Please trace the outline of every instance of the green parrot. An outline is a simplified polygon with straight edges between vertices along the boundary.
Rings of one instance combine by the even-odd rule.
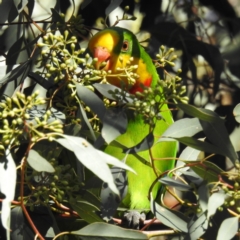
[[[110,27],[99,32],[91,38],[88,45],[88,49],[92,57],[99,59],[94,66],[98,69],[103,69],[107,71],[111,70],[112,76],[107,77],[107,81],[111,84],[119,87],[124,86],[120,83],[123,82],[130,94],[144,91],[143,86],[148,87],[155,88],[159,79],[156,69],[150,57],[139,43],[135,35],[130,31],[126,29],[118,27]],[[148,192],[150,187],[156,178],[163,172],[174,168],[177,146],[176,142],[156,142],[164,132],[173,122],[172,114],[168,108],[167,104],[163,104],[161,110],[162,119],[159,120],[155,119],[156,123],[153,132],[155,144],[148,150],[143,151],[136,154],[128,154],[126,160],[126,164],[133,168],[137,174],[130,172],[127,173],[128,181],[128,191],[126,196],[123,200],[123,205],[131,209],[150,209],[150,204],[148,198]],[[150,130],[149,125],[145,124],[141,115],[137,115],[136,117],[128,119],[128,124],[126,132],[118,137],[116,141],[129,148],[135,146],[140,142],[148,135]],[[138,65],[136,72],[138,77],[134,85],[129,85],[127,77],[116,77],[115,73],[119,73],[117,68],[124,68],[129,62],[130,58],[134,58],[131,64]],[[125,155],[122,149],[110,144],[106,147],[105,152],[121,160]],[[155,199],[160,188],[160,183],[158,183],[153,190],[153,196]],[[147,165],[139,160],[139,156],[150,163]],[[156,171],[150,166],[154,165]],[[169,160],[162,160],[167,157]]]

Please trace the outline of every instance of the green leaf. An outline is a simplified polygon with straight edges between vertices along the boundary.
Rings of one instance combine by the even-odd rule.
[[[202,127],[198,119],[196,118],[191,118],[193,119],[188,118],[184,118],[175,122],[163,133],[161,138],[157,141],[164,141],[165,136],[166,137],[175,138],[188,136],[192,136],[201,131],[202,131]]]
[[[127,128],[127,125],[128,123],[126,114],[122,109],[118,108],[119,109],[111,109],[107,110],[103,120],[103,125],[102,130],[101,132],[102,136],[107,143],[109,143],[116,139],[117,137],[125,132]]]
[[[187,104],[180,103],[176,105],[187,114],[193,117],[195,117],[204,121],[211,122],[213,122],[218,121],[219,117],[215,112],[206,109],[200,108],[198,108],[192,105],[188,104]]]
[[[13,0],[12,6],[10,10],[8,18],[8,22],[11,23],[19,14],[20,13],[22,12],[23,8],[26,8],[24,7],[28,4],[28,0]]]
[[[171,178],[167,176],[168,177],[164,177],[159,180],[159,182],[160,182],[165,185],[168,186],[174,187],[175,188],[181,191],[188,191],[193,188],[189,185],[185,184],[184,183],[177,180]]]
[[[105,13],[107,17],[114,9],[115,9],[121,4],[122,0],[112,0],[108,7],[106,8]]]
[[[222,206],[227,196],[225,193],[221,192],[215,192],[217,193],[213,193],[209,198],[208,203],[208,212],[207,216],[208,220],[212,215],[214,215],[216,211],[218,208],[218,207]]]
[[[23,76],[27,75],[30,69],[31,61],[32,60],[29,60],[24,63],[20,65],[19,65],[11,71],[5,75],[1,80],[0,78],[0,84],[4,84],[17,79],[19,76],[23,75]],[[25,78],[24,76],[23,79]]]
[[[29,152],[27,159],[27,161],[31,167],[35,170],[39,172],[47,172],[51,173],[55,172],[55,170],[51,164],[36,151],[32,149]]]
[[[101,121],[103,122],[104,118],[105,115],[107,110],[103,102],[94,92],[83,86],[79,84],[77,84],[76,87],[78,97],[89,107],[90,107],[93,112],[97,114]]]
[[[54,8],[49,9],[51,10],[52,14],[52,20],[56,22],[59,22],[63,24],[66,22],[64,20]]]
[[[233,163],[233,165],[238,158],[238,155],[237,155],[233,146],[230,140],[229,135],[226,128],[223,120],[219,118],[217,119],[216,117],[216,121],[212,122],[208,122],[200,120],[200,122],[203,128],[203,130],[205,134],[212,144],[219,148],[220,149],[225,152],[225,156],[229,157],[230,159]]]
[[[165,208],[156,203],[152,198],[151,201],[151,210],[153,213],[157,218],[159,220],[165,225],[175,230],[187,233],[188,231],[187,224],[188,224],[186,220],[185,221],[185,217],[182,213],[182,216],[177,216],[181,213],[175,213],[175,211]]]
[[[13,65],[17,63],[18,63],[18,58],[20,54],[23,42],[24,42],[24,37],[22,36],[20,37],[19,37],[15,43],[11,46],[7,54],[6,60],[6,64],[9,65]],[[27,59],[27,54],[26,57]]]
[[[36,73],[32,72],[30,72],[29,71],[28,76],[31,78],[35,81],[45,89],[48,90],[55,85],[55,83],[48,80],[44,78],[40,75]]]
[[[121,93],[123,91],[122,89],[113,85],[109,84],[104,84],[96,83],[92,85],[96,88],[101,94],[102,95],[109,99],[113,100],[117,100],[116,99],[113,95],[108,92],[112,91],[110,92],[115,92],[116,89],[119,93]],[[133,102],[132,98],[130,98],[130,94],[129,93],[125,93],[125,97],[123,98],[121,94],[117,94],[116,93],[118,100],[119,98],[118,103],[126,103]]]
[[[56,139],[54,140],[56,141],[63,146],[69,150],[74,152],[75,155],[80,162],[97,176],[101,179],[108,184],[109,188],[115,193],[118,194],[118,190],[115,185],[114,182],[113,177],[109,168],[107,164],[109,164],[117,166],[130,171],[134,172],[134,170],[129,167],[125,164],[117,159],[103,152],[96,149],[89,143],[83,138],[79,137],[64,135],[63,134],[64,138]]]
[[[80,200],[77,200],[73,198],[70,198],[69,201],[69,203],[74,210],[79,214],[79,216],[87,222],[90,223],[98,222],[102,222],[103,220],[96,214],[101,210],[92,204],[88,202]]]
[[[89,130],[91,134],[91,136],[94,141],[96,140],[96,136],[92,127],[90,123],[86,113],[81,103],[79,103],[80,112],[79,110],[78,112],[78,116],[79,114],[82,119],[86,124],[89,129]]]
[[[201,151],[188,146],[182,151],[182,152],[179,157],[179,159],[187,161],[197,161],[200,153],[201,153]]]
[[[204,181],[197,190],[198,196],[198,202],[203,212],[204,210],[204,213],[207,209],[207,207],[209,196],[209,188],[208,190],[207,182]]]
[[[189,223],[189,232],[190,238],[188,239],[199,239],[206,231],[208,227],[208,220],[207,220],[205,212],[204,212],[195,220],[197,221],[192,221],[192,223]]]
[[[232,218],[228,218],[223,221],[219,229],[217,237],[217,240],[229,240],[233,238],[236,234],[238,231],[239,222],[239,218],[237,217],[230,217]]]
[[[115,184],[118,189],[120,194],[118,195],[114,194],[108,187],[103,184],[100,197],[101,197],[101,210],[102,216],[104,220],[108,220],[112,218],[116,211],[122,199],[126,196],[128,187],[127,183],[127,175],[126,171],[121,168],[120,168],[113,166],[111,169]]]
[[[219,174],[222,173],[222,169],[221,169],[212,163],[207,161],[203,162],[199,162],[199,164],[190,166],[192,170],[205,180],[210,183],[213,182],[217,182],[219,179]],[[190,162],[188,163],[193,163],[191,162]]]
[[[214,145],[207,142],[201,141],[196,139],[192,137],[183,137],[179,138],[173,138],[184,144],[193,148],[209,153],[214,153],[219,154],[224,156],[228,156],[228,153],[224,150],[227,150]]]
[[[233,115],[235,116],[235,120],[239,123],[240,123],[240,103],[238,104],[237,104],[233,110]]]
[[[147,236],[142,233],[138,231],[121,228],[116,226],[104,223],[92,223],[78,231],[77,231],[71,233],[81,236],[81,240],[101,240],[105,239],[124,240],[147,240],[148,238]]]

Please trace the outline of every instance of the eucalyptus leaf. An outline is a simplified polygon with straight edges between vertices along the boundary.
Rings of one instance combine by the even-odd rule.
[[[207,184],[208,183],[204,181],[197,190],[198,196],[198,202],[201,208],[202,212],[205,212],[206,211],[208,207],[209,191]]]
[[[197,217],[196,221],[193,221],[192,224],[189,224],[189,234],[190,238],[188,239],[199,239],[206,231],[208,227],[208,220],[207,220],[205,212],[201,212],[203,213],[201,215]]]
[[[16,65],[18,66],[11,71],[7,73],[4,77],[0,79],[0,84],[4,84],[17,79],[18,77],[22,75],[22,74],[27,75],[30,69],[31,60],[29,60],[24,63],[20,65]]]
[[[10,211],[11,201],[13,201],[14,200],[16,184],[17,173],[16,172],[16,166],[11,154],[10,149],[6,149],[6,154],[2,158],[0,162],[0,190],[5,196],[5,198],[0,202],[2,203],[1,210],[1,218],[2,226],[6,229],[7,235],[7,240],[10,240]]]
[[[56,84],[56,83],[51,81],[44,78],[40,75],[36,73],[32,72],[30,72],[29,71],[28,76],[31,78],[35,81],[45,89],[48,90]]]
[[[11,23],[22,11],[28,3],[28,0],[13,0],[12,3],[13,1],[11,8],[9,12],[8,18],[8,22]]]
[[[167,137],[176,138],[189,136],[189,137],[194,135],[199,132],[202,131],[202,128],[200,123],[198,119],[196,118],[191,118],[193,119],[187,118],[183,118],[185,119],[181,119],[175,122],[170,126],[167,129],[162,135],[162,137],[158,140],[160,141],[164,141],[164,138]]]
[[[114,182],[113,177],[109,168],[106,162],[112,163],[115,165],[131,171],[134,172],[132,169],[122,162],[115,158],[107,154],[96,149],[89,143],[83,138],[79,137],[64,135],[62,136],[65,138],[55,139],[55,141],[56,141],[60,144],[66,148],[71,151],[73,151],[77,158],[80,162],[97,176],[101,179],[108,184],[109,187],[114,193],[119,194],[118,190],[115,185]]]
[[[219,229],[217,237],[217,240],[228,240],[233,239],[233,237],[237,234],[239,226],[239,218],[234,216],[235,217],[228,218],[223,221]]]
[[[214,112],[206,109],[200,108],[198,108],[192,105],[188,104],[187,104],[180,103],[176,105],[187,114],[191,116],[199,119],[204,121],[211,122],[216,122],[219,118],[219,116]]]
[[[110,188],[104,184],[101,190],[101,210],[102,216],[104,220],[108,221],[112,218],[116,211],[122,199],[126,196],[128,187],[127,182],[127,175],[126,171],[121,168],[113,166],[111,169],[115,184],[118,189],[120,194],[118,195],[112,192]]]
[[[219,174],[221,174],[222,173],[222,169],[221,169],[214,164],[210,162],[206,161],[204,162],[197,162],[199,163],[195,165],[195,164],[191,166],[191,169],[195,172],[202,178],[208,182],[210,183],[213,182],[217,182],[219,179]]]
[[[29,152],[27,159],[27,161],[31,167],[35,170],[39,172],[47,172],[51,173],[55,172],[55,170],[51,164],[36,151],[32,149]]]
[[[220,147],[214,145],[210,143],[203,141],[201,141],[192,137],[182,137],[178,138],[173,138],[184,144],[191,147],[196,149],[199,150],[209,153],[214,153],[219,154],[225,156],[229,156],[228,152],[225,151],[225,149],[223,149]]]
[[[165,177],[164,177],[160,179],[159,178],[159,182],[160,182],[165,185],[168,186],[174,187],[175,188],[181,191],[188,191],[193,188],[189,185],[185,184],[184,183],[179,181],[180,180],[173,179],[167,176]]]
[[[108,6],[105,11],[106,16],[107,16],[115,9],[121,4],[122,0],[112,0],[110,4]]]
[[[174,229],[178,231],[185,232],[185,233],[188,232],[187,226],[187,222],[183,219],[185,219],[184,217],[180,218],[177,214],[175,214],[173,210],[170,210],[161,206],[158,204],[152,199],[151,200],[151,210],[157,218],[159,220],[165,225]]]
[[[235,116],[235,120],[239,123],[240,123],[240,103],[238,104],[237,104],[233,110],[233,115]]]
[[[200,153],[201,153],[201,151],[191,147],[187,146],[181,153],[179,157],[179,159],[187,161],[197,161]]]
[[[78,235],[79,237],[80,235],[82,240],[93,240],[91,239],[98,240],[106,239],[123,240],[147,240],[148,238],[147,236],[139,231],[121,228],[116,226],[104,223],[93,223],[77,231],[72,232],[72,233]]]
[[[107,143],[109,143],[125,132],[127,128],[127,125],[128,123],[126,114],[122,109],[118,108],[116,109],[109,109],[107,110],[103,120],[103,125],[102,130],[101,132],[102,136]]]
[[[219,148],[226,153],[223,155],[229,157],[233,164],[234,164],[238,157],[230,140],[229,135],[225,126],[225,125],[224,121],[220,118],[217,118],[216,116],[216,121],[212,122],[208,122],[200,120],[203,130],[208,139],[209,140],[210,140],[213,145]]]
[[[79,84],[77,84],[76,87],[78,97],[89,107],[90,107],[93,112],[97,114],[101,121],[103,122],[104,118],[105,115],[107,110],[103,102],[94,92],[90,90],[86,87]]]
[[[81,103],[79,103],[79,112],[78,110],[77,115],[81,117],[83,122],[86,124],[91,134],[92,139],[95,141],[97,139],[93,129],[90,123],[86,113]]]
[[[213,215],[215,214],[218,208],[219,207],[223,205],[225,200],[227,197],[227,195],[223,192],[217,192],[213,193],[209,198],[208,203],[208,212],[207,217],[208,219]]]
[[[176,166],[177,168],[185,165],[186,163],[183,161],[197,161],[200,153],[201,153],[201,151],[188,146],[181,152],[181,153],[179,157],[179,161],[178,159]],[[176,171],[177,174],[180,175],[181,175],[183,171],[185,171],[190,168],[188,167],[184,167],[186,168],[182,168]]]
[[[92,85],[98,90],[96,91],[98,91],[105,97],[112,100],[116,100],[116,98],[109,92],[115,92],[117,90],[119,93],[124,90],[122,90],[122,89],[113,85],[109,84],[104,84],[96,83]],[[115,93],[118,99],[118,103],[128,103],[133,101],[131,97],[130,99],[130,95],[129,93],[125,93],[125,98],[122,97],[122,95],[118,94]]]
[[[70,198],[69,201],[69,203],[74,210],[79,214],[79,216],[87,222],[90,223],[96,222],[100,222],[104,221],[96,214],[101,210],[97,208],[97,207],[90,203],[85,201],[77,200],[73,198]]]

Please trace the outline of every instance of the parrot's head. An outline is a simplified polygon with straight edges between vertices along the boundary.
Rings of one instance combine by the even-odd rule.
[[[97,58],[98,60],[95,64],[95,68],[107,71],[111,70],[112,74],[119,73],[116,68],[124,68],[129,61],[131,57],[134,59],[131,63],[133,65],[138,65],[138,69],[136,71],[139,77],[134,85],[129,88],[128,81],[126,77],[116,77],[112,76],[107,78],[108,82],[116,86],[121,86],[121,82],[124,82],[126,87],[127,85],[129,89],[129,92],[134,93],[137,91],[141,91],[143,90],[140,86],[142,83],[146,86],[150,86],[152,77],[147,71],[144,61],[141,58],[141,47],[135,35],[130,31],[126,29],[117,27],[112,27],[103,30],[99,32],[91,38],[88,45],[88,49],[90,53],[93,58]]]

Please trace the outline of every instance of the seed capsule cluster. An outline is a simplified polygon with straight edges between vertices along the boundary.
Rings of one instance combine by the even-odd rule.
[[[50,161],[51,165],[53,166],[55,170],[54,174],[51,174],[43,172],[39,173],[40,172],[33,171],[27,178],[29,183],[31,182],[30,186],[31,192],[25,199],[27,203],[27,205],[33,208],[38,204],[48,204],[50,199],[54,199],[60,202],[67,198],[71,197],[75,194],[78,193],[83,186],[79,179],[74,172],[73,168],[69,164],[65,165],[59,165],[56,159],[52,158]]]
[[[164,71],[165,75],[164,79],[163,81],[159,81],[159,84],[162,86],[165,97],[168,101],[172,101],[175,103],[181,102],[184,103],[188,103],[188,98],[186,95],[186,86],[182,84],[182,79],[179,75],[182,73],[181,69],[178,69],[176,73],[177,74],[172,75],[170,74],[166,71]],[[155,62],[155,66],[158,67],[164,68],[169,65],[170,67],[174,67],[175,66],[175,62],[178,58],[178,57],[175,53],[175,52],[174,48],[166,49],[166,47],[165,46],[161,46],[159,50],[159,53],[156,55],[157,59]]]
[[[5,99],[0,102],[0,119],[2,126],[0,130],[0,137],[1,141],[0,145],[0,149],[5,149],[5,146],[9,145],[12,139],[14,139],[14,144],[19,146],[21,137],[26,133],[30,137],[32,142],[36,142],[38,138],[44,137],[46,132],[55,132],[62,133],[63,126],[59,120],[55,120],[47,122],[51,115],[51,111],[44,110],[44,114],[39,117],[34,115],[35,107],[37,110],[37,106],[42,105],[46,102],[43,98],[38,97],[38,92],[34,92],[31,96],[27,96],[17,91],[16,96],[10,98],[6,96]]]
[[[0,119],[2,127],[0,130],[0,137],[1,141],[0,145],[0,149],[4,149],[8,145],[9,145],[12,139],[15,139],[15,144],[18,145],[20,144],[19,139],[23,134],[25,129],[26,123],[30,117],[28,111],[34,106],[44,104],[45,100],[41,98],[37,98],[38,92],[33,93],[31,96],[26,96],[18,91],[15,96],[10,98],[6,96],[0,103]]]
[[[79,65],[86,62],[86,58],[80,57],[85,50],[86,49],[79,49],[79,46],[77,44],[77,38],[74,36],[69,36],[69,31],[65,30],[63,35],[49,33],[43,37],[43,42],[37,44],[41,49],[41,56],[39,60],[41,65],[44,69],[42,76],[48,78],[53,77],[54,81],[57,82],[64,79],[67,74],[70,78],[75,74],[77,69]]]
[[[67,29],[69,30],[67,31],[71,31],[72,35],[74,35],[78,36],[80,34],[86,34],[87,31],[85,30],[84,21],[84,20],[80,14],[76,16],[72,15],[68,21],[66,23],[65,20],[65,14],[61,13],[60,16],[62,20],[56,23],[58,28],[61,32]]]

